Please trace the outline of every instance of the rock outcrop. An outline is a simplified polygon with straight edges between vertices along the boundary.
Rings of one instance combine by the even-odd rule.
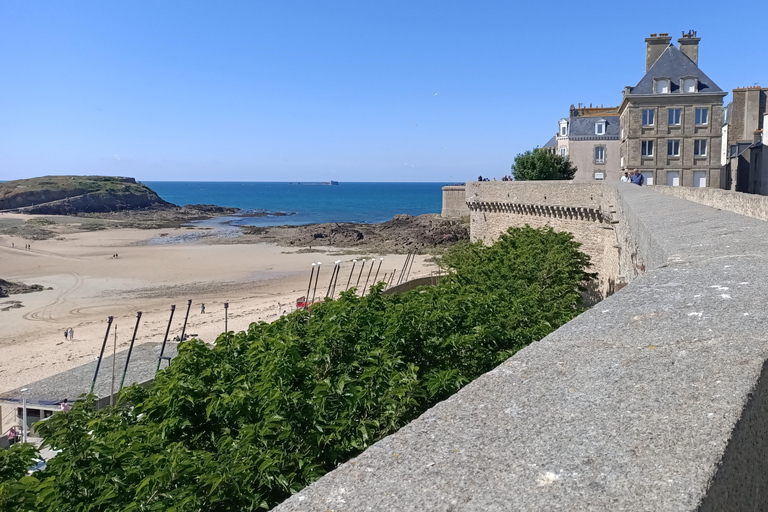
[[[92,213],[142,209],[155,209],[172,208],[176,206],[163,200],[156,193],[146,186],[136,182],[134,178],[97,176],[48,176],[44,177],[12,181],[0,184],[0,210],[16,210],[23,213],[53,215],[69,215],[83,213]]]

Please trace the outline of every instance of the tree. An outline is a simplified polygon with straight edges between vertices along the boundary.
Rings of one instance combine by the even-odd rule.
[[[511,168],[515,181],[550,180],[572,180],[577,170],[577,169],[567,157],[563,157],[540,148],[535,148],[533,151],[529,150],[516,156]]]

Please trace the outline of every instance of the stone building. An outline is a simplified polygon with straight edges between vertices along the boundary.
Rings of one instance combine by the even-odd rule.
[[[768,195],[768,175],[764,175],[765,162],[764,157],[765,140],[764,135],[765,118],[768,110],[768,88],[753,86],[733,89],[733,101],[724,108],[726,114],[722,128],[723,146],[721,164],[723,168],[720,186],[725,189],[743,192]]]
[[[674,186],[719,187],[722,131],[723,99],[726,94],[698,66],[699,40],[695,32],[691,31],[678,38],[679,48],[670,43],[672,38],[666,33],[652,34],[646,40],[646,61],[645,74],[635,87],[625,86],[622,103],[619,108],[621,134],[620,153],[620,166],[623,171],[638,168],[645,177],[647,184],[664,184]]]
[[[619,139],[620,131],[618,111],[618,107],[584,107],[571,105],[569,117],[560,120],[556,138],[558,154],[564,157],[568,157],[577,169],[573,182],[585,182],[599,180],[618,180],[621,176],[619,166]]]

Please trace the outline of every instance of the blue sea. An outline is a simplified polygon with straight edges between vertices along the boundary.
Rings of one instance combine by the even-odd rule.
[[[239,208],[247,212],[265,212],[271,215],[264,217],[238,217],[229,223],[239,225],[269,226],[290,224],[294,225],[331,222],[377,223],[389,220],[396,214],[418,215],[428,213],[440,213],[442,206],[442,187],[447,183],[380,183],[342,182],[338,185],[300,185],[283,182],[182,182],[144,181],[145,185],[156,191],[162,199],[178,205],[195,204],[209,204]],[[290,214],[285,216],[274,216],[278,212]]]

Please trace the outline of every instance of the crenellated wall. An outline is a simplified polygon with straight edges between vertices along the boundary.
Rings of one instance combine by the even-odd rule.
[[[590,299],[597,301],[612,293],[624,284],[618,264],[619,260],[617,241],[611,216],[614,202],[610,187],[603,186],[603,182],[582,183],[522,181],[518,182],[467,182],[466,200],[470,211],[471,226],[470,239],[491,243],[510,227],[528,225],[535,228],[549,226],[558,231],[568,231],[574,234],[575,239],[582,244],[581,249],[591,257],[591,270],[599,274],[599,283],[590,293]]]
[[[527,213],[547,210],[526,207],[516,215],[530,219],[570,222],[579,236],[598,226],[612,227],[603,238],[606,246],[615,244],[614,263],[629,284],[542,340],[532,344],[394,434],[382,440],[277,507],[278,511],[331,511],[388,510],[415,511],[596,510],[628,511],[765,510],[768,502],[768,318],[768,222],[694,203],[654,191],[652,187],[615,184],[592,190],[565,189],[559,184],[504,189],[493,183],[467,187],[467,197],[475,202],[549,206],[599,207],[602,220],[572,220]],[[484,237],[510,212],[472,209],[473,230],[481,213],[485,213]]]

